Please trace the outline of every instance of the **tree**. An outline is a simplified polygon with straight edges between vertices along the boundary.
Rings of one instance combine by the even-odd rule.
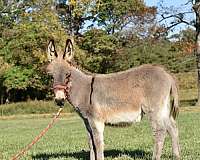
[[[56,7],[62,21],[65,27],[76,35],[81,35],[81,30],[87,26],[90,30],[90,28],[100,28],[105,30],[109,34],[113,34],[128,28],[132,26],[141,26],[147,23],[154,21],[155,17],[156,9],[155,7],[147,7],[143,1],[133,0],[127,0],[123,1],[117,0],[84,0],[78,1],[74,0],[66,1],[65,0],[59,3],[58,3]]]
[[[197,70],[198,76],[198,94],[196,106],[200,106],[200,0],[188,0],[188,2],[184,5],[189,5],[193,7],[189,9],[191,10],[182,11],[174,8],[171,11],[173,12],[170,12],[170,9],[168,8],[164,8],[164,12],[161,14],[161,18],[160,22],[161,22],[167,19],[173,19],[171,22],[166,28],[167,31],[174,28],[175,27],[180,24],[184,24],[191,27],[195,29],[195,38],[194,45],[191,46],[194,46],[193,50],[196,57]],[[189,17],[191,18],[187,19],[187,15],[189,14],[193,14],[194,12],[195,16],[192,20],[191,16]],[[190,43],[188,43],[190,45],[192,44]],[[187,43],[185,44],[186,45],[188,44]]]
[[[175,47],[180,51],[184,54],[182,55],[191,55],[191,59],[193,57],[195,58],[193,54],[194,53],[195,43],[195,38],[196,40],[195,36],[196,34],[194,30],[190,28],[187,28],[183,30],[178,33],[171,36],[170,38],[173,38],[177,40],[173,43],[175,44],[174,47]]]
[[[22,100],[14,95],[22,95],[19,97],[24,97],[24,100],[28,98],[28,96],[33,98],[45,98],[50,88],[48,78],[44,73],[44,69],[42,67],[46,62],[46,47],[49,39],[55,39],[57,46],[65,46],[64,42],[66,39],[66,35],[61,25],[57,16],[51,9],[51,5],[50,1],[31,1],[23,5],[19,7],[20,12],[18,12],[17,17],[9,20],[10,27],[6,27],[6,23],[2,22],[1,24],[5,25],[0,32],[1,36],[0,41],[1,41],[0,48],[0,56],[11,66],[3,75],[3,80],[2,84],[6,89],[10,99],[15,101]],[[30,8],[30,13],[23,7],[21,7],[25,5],[25,8]],[[2,14],[3,17],[8,16],[3,14]]]
[[[86,23],[89,22],[93,21],[94,18],[93,13],[96,9],[98,5],[98,0],[82,0],[78,1],[76,0],[72,0],[66,1],[68,0],[62,0],[64,1],[60,1],[55,4],[56,7],[55,7],[64,27],[70,36],[71,35],[81,35],[81,29],[83,29],[84,28]]]
[[[148,24],[150,22],[154,21],[155,17],[156,9],[155,7],[147,7],[144,3],[143,1],[133,0],[127,0],[123,1],[117,0],[108,0],[110,1],[105,0],[101,0],[100,2],[100,6],[98,10],[96,10],[95,17],[95,22],[96,20],[98,26],[104,28],[105,31],[109,34],[114,34],[114,33],[123,31],[133,27],[136,28],[139,26],[144,26],[144,24]]]
[[[200,0],[194,0],[193,3],[193,9],[195,13],[196,17],[195,21],[195,25],[194,25],[196,29],[196,34],[195,38],[196,37],[195,41],[196,47],[195,52],[197,65],[198,81],[198,98],[197,105],[200,106]]]
[[[3,84],[4,80],[4,75],[6,71],[10,68],[9,64],[4,61],[2,57],[0,57],[0,104],[3,104],[5,98],[4,94],[5,95],[6,90]]]
[[[92,72],[101,73],[107,73],[114,72],[116,69],[114,63],[115,65],[115,59],[119,42],[119,40],[116,36],[107,34],[106,31],[99,29],[91,29],[91,30],[84,33],[83,36],[78,43],[80,49],[87,51],[84,58],[80,59],[82,58],[80,56],[79,61],[83,67]]]

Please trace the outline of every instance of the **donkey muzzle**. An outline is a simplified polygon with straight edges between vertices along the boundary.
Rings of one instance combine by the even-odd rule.
[[[64,104],[66,97],[66,88],[68,87],[61,85],[56,85],[53,87],[55,96],[55,101],[58,106],[64,106]]]
[[[56,99],[55,97],[55,101],[57,105],[61,107],[61,106],[65,106],[64,105],[65,100],[63,98],[61,99]]]

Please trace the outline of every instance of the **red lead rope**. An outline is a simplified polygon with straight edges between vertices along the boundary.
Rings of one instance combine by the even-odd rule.
[[[23,155],[30,149],[32,149],[30,148],[42,138],[40,137],[43,137],[50,128],[51,128],[58,118],[63,108],[60,108],[57,113],[53,118],[52,120],[44,130],[42,130],[40,134],[36,137],[35,138],[35,139],[22,150],[17,154],[10,159],[12,160],[17,160]]]

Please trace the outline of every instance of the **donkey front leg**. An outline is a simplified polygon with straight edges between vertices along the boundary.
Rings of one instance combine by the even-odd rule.
[[[90,160],[95,160],[95,155],[93,146],[94,146],[93,142],[92,138],[93,139],[91,134],[93,134],[87,130],[88,132],[87,131],[88,135],[88,139],[90,152]]]
[[[85,120],[85,124],[88,132],[89,137],[90,153],[90,160],[104,160],[104,153],[103,155],[104,149],[103,135],[104,127],[104,123],[96,120],[87,120],[89,119]]]

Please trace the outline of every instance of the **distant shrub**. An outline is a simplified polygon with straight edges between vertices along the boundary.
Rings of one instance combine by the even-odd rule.
[[[58,110],[58,106],[55,105],[53,101],[30,101],[28,102],[24,102],[14,103],[2,105],[0,105],[0,116],[20,115],[29,114],[39,114],[56,113]],[[68,104],[65,104],[64,108],[64,112],[71,113],[69,112],[73,112],[73,108]]]
[[[193,72],[189,72],[187,73],[180,73],[176,74],[176,77],[178,81],[179,88],[183,90],[192,89],[197,89],[197,73]]]

